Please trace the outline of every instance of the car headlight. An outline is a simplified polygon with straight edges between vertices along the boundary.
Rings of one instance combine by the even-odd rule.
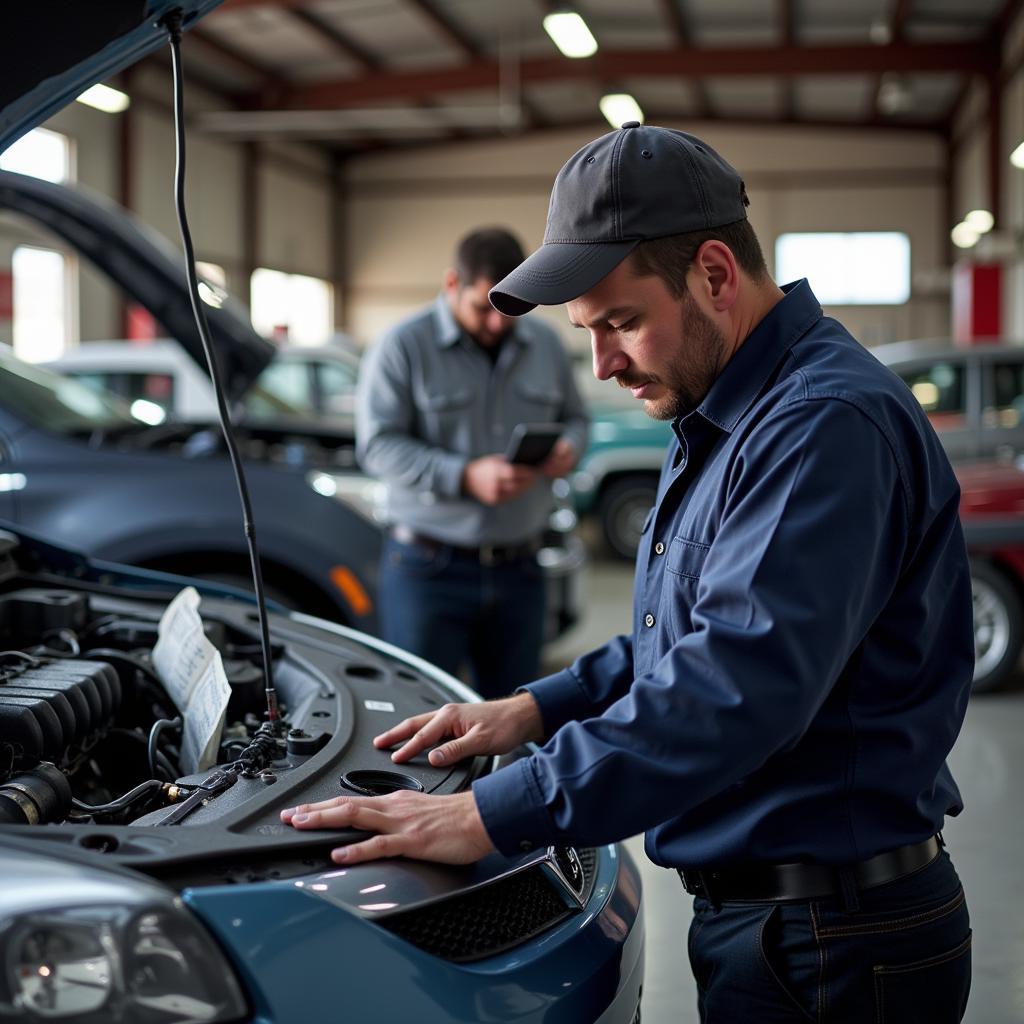
[[[69,1021],[84,1024],[117,1021],[126,1024],[216,1024],[238,1020],[248,1014],[245,998],[223,954],[178,899],[156,904],[95,905],[24,912],[9,920],[0,935],[4,961],[0,985],[0,1019],[22,1022]]]

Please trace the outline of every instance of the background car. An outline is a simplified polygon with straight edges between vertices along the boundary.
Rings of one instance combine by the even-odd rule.
[[[963,347],[944,339],[906,341],[877,346],[870,351],[904,380],[927,413],[951,459],[955,461],[993,456],[1000,452],[1015,452],[1024,448],[1024,346],[994,340]]]
[[[570,478],[574,503],[579,515],[596,517],[605,546],[617,557],[631,560],[635,557],[644,523],[655,502],[660,471],[667,447],[673,436],[669,423],[652,419],[644,412],[641,404],[624,393],[618,393],[611,382],[597,386],[587,382],[582,390],[588,398],[591,422],[588,446]]]
[[[7,483],[0,491],[0,516],[43,532],[56,541],[79,546],[98,557],[250,586],[250,567],[237,490],[218,427],[171,423],[152,426],[132,416],[127,405],[93,391],[81,383],[30,365],[0,350],[0,469]],[[351,476],[351,449],[320,450],[308,439],[238,430],[238,442],[246,464],[268,592],[280,602],[373,632],[375,625],[376,562],[380,548],[380,526],[354,502],[338,501],[339,481]],[[321,477],[327,473],[334,483],[325,496]]]
[[[45,365],[49,368],[117,394],[130,402],[141,400],[157,404],[172,419],[209,422],[217,416],[216,402],[210,378],[182,346],[171,339],[157,339],[145,342],[113,341],[84,343]],[[292,417],[322,421],[350,434],[354,432],[355,397],[360,357],[350,348],[336,344],[328,346],[282,346],[240,399],[238,409],[246,421]]]

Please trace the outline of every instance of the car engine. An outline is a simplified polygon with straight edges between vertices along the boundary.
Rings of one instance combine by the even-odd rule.
[[[256,611],[251,602],[223,593],[203,592],[201,630],[218,654],[230,692],[211,756],[203,765],[189,764],[184,742],[191,710],[177,707],[154,664],[161,617],[178,591],[156,573],[149,589],[130,589],[73,578],[82,566],[61,575],[4,571],[4,555],[26,554],[22,540],[0,531],[0,825],[23,826],[61,825],[84,834],[101,826],[107,841],[123,849],[134,841],[117,827],[217,825],[233,836],[296,838],[278,819],[281,808],[345,793],[376,795],[400,789],[454,793],[489,765],[482,759],[442,771],[422,757],[396,771],[387,753],[373,747],[373,736],[400,719],[460,697],[435,674],[407,662],[369,638],[297,614],[271,613],[271,652],[281,720],[268,723]],[[74,843],[95,846],[80,835]]]

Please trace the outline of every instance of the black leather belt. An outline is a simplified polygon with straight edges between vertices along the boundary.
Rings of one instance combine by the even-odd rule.
[[[848,872],[857,889],[870,889],[898,879],[926,866],[938,855],[941,843],[939,837],[933,836],[921,842],[900,847],[860,862],[843,867],[803,863],[736,866],[698,870],[680,869],[679,873],[685,890],[692,895],[704,897],[714,904],[730,901],[778,901],[814,899],[840,895],[842,891],[842,874]]]
[[[418,533],[403,525],[396,525],[391,528],[391,536],[400,543],[417,545],[431,551],[446,550],[457,556],[471,558],[484,566],[492,566],[534,558],[542,544],[537,540],[515,545],[484,545],[477,547],[468,547],[449,544]]]

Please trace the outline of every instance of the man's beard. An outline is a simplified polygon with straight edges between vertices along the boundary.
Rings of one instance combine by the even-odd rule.
[[[658,420],[674,420],[688,413],[699,405],[721,371],[726,348],[725,337],[712,320],[702,313],[691,296],[686,294],[681,308],[680,333],[682,343],[673,363],[668,366],[662,376],[648,376],[643,379],[622,375],[616,379],[622,387],[635,387],[648,382],[660,384],[668,393],[657,399],[644,399],[644,410],[651,417]]]

